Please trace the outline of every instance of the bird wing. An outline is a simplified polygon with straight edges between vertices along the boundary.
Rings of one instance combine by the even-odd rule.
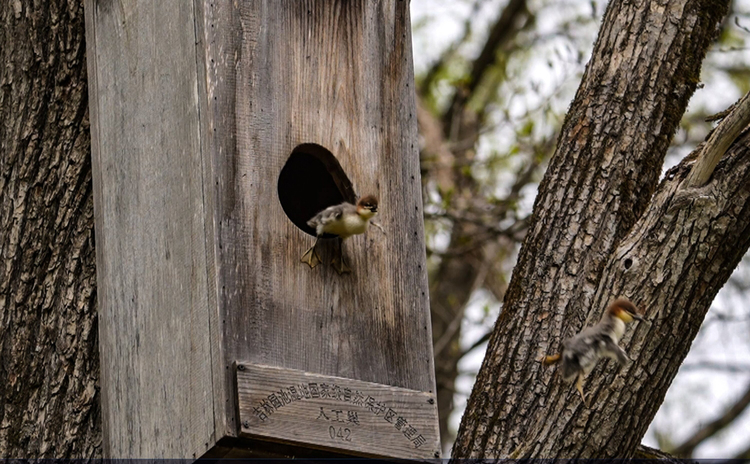
[[[603,351],[603,355],[615,360],[623,367],[627,365],[630,360],[627,354],[614,340],[610,338],[607,343]]]
[[[562,369],[563,377],[567,380],[574,378],[580,372],[587,374],[592,370],[601,356],[603,350],[611,343],[611,339],[606,333],[602,333],[596,326],[592,326],[585,329],[575,336],[568,339],[563,342],[563,360]]]
[[[331,206],[316,214],[313,218],[309,220],[307,224],[311,227],[318,229],[323,228],[327,225],[341,219],[343,215],[351,212],[356,213],[356,207],[350,203],[346,202],[337,205]]]

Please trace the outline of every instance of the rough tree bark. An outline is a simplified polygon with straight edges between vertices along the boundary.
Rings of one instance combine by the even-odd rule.
[[[18,0],[0,2],[0,55],[4,64],[0,71],[0,269],[0,458],[23,457],[91,458],[102,456],[98,397],[98,355],[96,321],[95,266],[85,51],[82,1],[22,2]]]
[[[716,169],[710,182],[678,207],[671,202],[693,163],[691,156],[669,172],[654,195],[663,160],[674,131],[699,80],[700,65],[729,2],[704,0],[616,1],[609,3],[592,57],[562,129],[555,154],[541,184],[529,228],[503,306],[460,427],[453,453],[454,458],[546,457],[631,457],[652,420],[714,297],[750,245],[750,151],[747,134],[738,140]],[[647,322],[630,329],[621,343],[636,361],[618,373],[612,363],[602,363],[590,374],[585,388],[593,406],[586,409],[572,386],[564,384],[554,368],[544,368],[538,361],[542,355],[559,352],[562,340],[597,320],[608,302],[615,296],[626,296],[646,310]]]

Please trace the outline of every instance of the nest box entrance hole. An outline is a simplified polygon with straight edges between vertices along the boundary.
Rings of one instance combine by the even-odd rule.
[[[293,150],[281,171],[278,180],[278,195],[283,210],[289,219],[299,228],[310,235],[315,236],[316,232],[313,228],[307,225],[307,221],[327,207],[345,202],[356,203],[356,196],[351,182],[338,161],[330,151],[320,145],[309,143],[299,145]]]

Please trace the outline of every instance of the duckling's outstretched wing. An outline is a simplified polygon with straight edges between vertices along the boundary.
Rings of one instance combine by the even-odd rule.
[[[309,226],[316,229],[316,234],[320,236],[327,232],[327,227],[341,220],[345,214],[356,214],[356,208],[357,207],[347,202],[345,202],[338,205],[330,206],[317,214],[307,222]]]
[[[606,334],[602,333],[594,326],[585,329],[575,336],[568,339],[563,342],[562,362],[562,372],[563,378],[569,381],[573,379],[579,373],[588,374],[593,368],[601,356],[601,354],[610,341],[610,337]]]
[[[609,338],[605,347],[603,351],[603,355],[615,360],[619,363],[621,367],[625,366],[631,361],[627,354],[613,339]]]

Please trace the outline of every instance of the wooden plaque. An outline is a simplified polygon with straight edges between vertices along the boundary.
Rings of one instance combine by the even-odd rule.
[[[355,454],[410,459],[434,459],[440,457],[439,434],[437,427],[437,412],[434,396],[428,393],[379,384],[276,367],[239,363],[236,370],[240,423],[240,435],[285,441],[341,451],[346,450]]]

